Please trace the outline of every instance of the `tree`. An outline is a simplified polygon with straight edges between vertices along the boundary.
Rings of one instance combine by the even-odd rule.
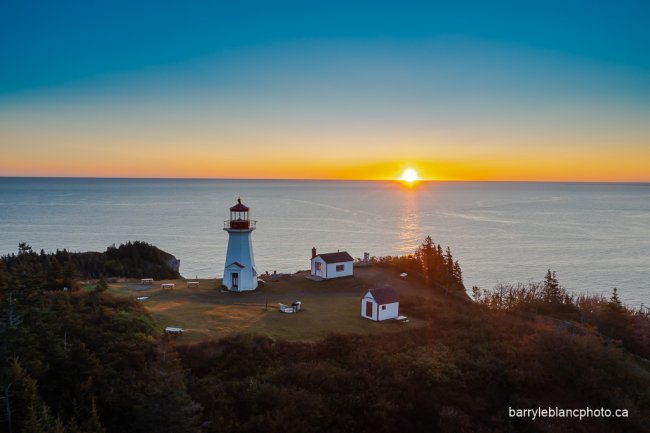
[[[435,274],[436,270],[435,261],[435,246],[430,236],[427,236],[419,248],[418,254],[421,260],[422,269],[425,279],[425,283],[428,285],[435,280]]]
[[[451,284],[456,282],[454,276],[454,262],[451,250],[449,246],[447,246],[445,254],[443,264],[444,262],[445,274],[446,274],[444,280],[447,284]]]
[[[7,411],[6,415],[9,423],[8,428],[9,431],[19,431],[23,433],[39,433],[50,432],[57,423],[52,417],[49,407],[43,402],[38,393],[38,387],[36,382],[23,368],[17,358],[13,358],[4,378],[11,386],[6,393],[6,405]]]
[[[559,282],[556,277],[556,273],[548,269],[547,273],[544,280],[543,292],[545,296],[545,301],[551,303],[562,303],[562,298],[561,288]]]
[[[25,242],[21,242],[20,244],[19,242],[18,248],[19,256],[28,254],[33,253],[32,247],[26,243]]]
[[[159,360],[151,365],[146,374],[146,382],[144,388],[137,396],[133,422],[137,430],[145,431],[151,429],[156,432],[167,433],[189,433],[196,432],[201,406],[190,398],[186,389],[182,368],[177,358],[168,358],[164,361]]]
[[[617,287],[613,288],[612,294],[609,301],[609,305],[614,308],[617,309],[621,309],[623,306],[620,300],[617,291]]]
[[[460,265],[458,261],[455,261],[453,269],[453,278],[455,283],[462,289],[464,288],[462,272]]]
[[[55,255],[44,256],[44,272],[46,281],[46,285],[48,289],[60,289],[63,285],[63,269],[60,263]]]
[[[69,254],[64,266],[63,276],[63,280],[62,284],[69,290],[74,291],[78,290],[79,288],[77,281],[79,274]]]

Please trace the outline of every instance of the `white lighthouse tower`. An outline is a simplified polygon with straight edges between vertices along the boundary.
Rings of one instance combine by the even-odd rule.
[[[257,289],[257,273],[254,260],[251,235],[253,230],[255,230],[256,221],[251,221],[249,217],[249,208],[241,203],[241,199],[237,199],[237,204],[230,208],[230,219],[224,222],[224,230],[228,232],[229,236],[227,252],[223,277],[223,285],[227,287],[229,291],[248,291]]]

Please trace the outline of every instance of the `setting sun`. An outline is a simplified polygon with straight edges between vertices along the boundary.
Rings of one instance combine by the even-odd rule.
[[[408,183],[412,183],[416,181],[421,180],[420,179],[417,173],[414,169],[410,168],[409,168],[405,170],[404,171],[400,179],[401,180]]]

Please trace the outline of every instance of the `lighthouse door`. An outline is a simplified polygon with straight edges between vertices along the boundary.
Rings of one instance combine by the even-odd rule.
[[[231,279],[232,284],[231,285],[233,289],[239,288],[238,287],[238,273],[232,273],[231,275],[232,281]]]

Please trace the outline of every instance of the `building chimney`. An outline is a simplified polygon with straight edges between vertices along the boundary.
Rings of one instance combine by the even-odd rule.
[[[313,247],[312,250],[312,259],[316,257],[317,253],[317,251],[315,247]]]

